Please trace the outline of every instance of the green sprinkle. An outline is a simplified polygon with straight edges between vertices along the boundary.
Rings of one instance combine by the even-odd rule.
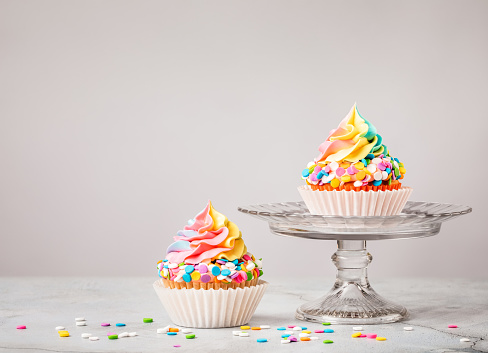
[[[108,339],[114,340],[112,339],[118,339],[118,335],[110,335],[109,334]]]
[[[326,325],[327,326],[332,324],[329,322],[325,322],[323,323],[322,324],[322,325]]]
[[[323,343],[325,344],[329,344],[334,342],[331,340],[324,340]]]
[[[189,334],[185,336],[187,337],[185,338],[190,339],[194,339],[195,338],[195,334]]]
[[[151,318],[143,318],[143,322],[146,323],[152,323],[153,321],[153,319]]]
[[[263,275],[263,271],[261,270],[259,270],[259,276],[262,276]]]
[[[392,177],[391,176],[388,180],[388,185],[391,185],[392,181]]]
[[[246,275],[247,273],[247,281],[248,281],[252,280],[253,276],[251,272],[247,272]]]

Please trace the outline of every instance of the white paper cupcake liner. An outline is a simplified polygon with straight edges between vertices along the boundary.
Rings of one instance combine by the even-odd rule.
[[[311,214],[320,215],[360,216],[389,216],[399,214],[403,208],[413,190],[411,187],[402,187],[398,190],[376,191],[348,191],[344,190],[338,191],[334,190],[330,191],[312,190],[309,185],[303,185],[297,188]]]
[[[256,286],[226,290],[222,289],[217,290],[211,289],[179,289],[165,288],[160,279],[154,282],[153,286],[158,296],[174,324],[185,327],[204,328],[216,328],[240,326],[249,322],[264,294],[268,283],[260,279]]]

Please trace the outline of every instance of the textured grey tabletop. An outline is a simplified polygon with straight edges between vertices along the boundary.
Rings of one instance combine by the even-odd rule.
[[[232,335],[233,328],[217,329],[195,329],[196,339],[185,339],[184,335],[170,336],[156,333],[156,329],[171,324],[168,317],[152,288],[153,278],[0,278],[0,352],[160,352],[164,351],[187,352],[226,352],[230,351],[245,352],[366,352],[488,352],[488,283],[458,279],[442,280],[412,279],[398,279],[373,282],[374,288],[382,295],[407,307],[411,315],[408,321],[392,324],[363,326],[363,333],[375,333],[388,339],[382,342],[365,338],[351,339],[352,325],[333,325],[334,333],[314,335],[320,337],[318,341],[301,342],[284,345],[280,343],[281,334],[277,327],[291,325],[307,326],[309,330],[324,329],[322,325],[302,322],[294,319],[294,311],[301,303],[324,294],[328,288],[326,280],[318,282],[311,279],[267,279],[270,285],[250,324],[255,325],[271,325],[271,330],[251,331],[250,337],[236,337]],[[125,331],[136,331],[139,336],[113,340],[107,339],[107,332],[119,333]],[[59,338],[55,326],[65,326],[71,337]],[[99,337],[100,341],[91,341],[81,338],[81,333],[90,333]],[[76,327],[74,317],[86,317],[87,326]],[[155,322],[148,324],[141,322],[144,317],[152,317]],[[109,329],[99,326],[104,321],[114,325]],[[118,321],[128,325],[121,329],[114,326]],[[268,343],[257,343],[256,338],[268,338]],[[335,343],[328,345],[322,344],[323,339],[331,339]],[[16,330],[17,325],[27,325],[27,330]],[[459,338],[470,338],[472,342],[462,343]],[[404,326],[412,326],[414,331],[403,331]],[[448,324],[456,324],[459,328],[449,329]]]

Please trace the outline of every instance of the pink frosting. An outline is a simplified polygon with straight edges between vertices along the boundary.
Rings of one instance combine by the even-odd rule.
[[[216,230],[212,230],[214,225],[214,221],[210,215],[210,210],[211,204],[209,203],[204,210],[195,217],[195,221],[192,225],[184,227],[184,231],[180,231],[177,236],[174,237],[175,243],[171,244],[166,257],[170,262],[175,263],[185,262],[191,264],[198,264],[204,260],[212,258],[223,252],[231,250],[232,248],[223,247],[218,245],[224,242],[229,233],[228,227],[222,227]]]

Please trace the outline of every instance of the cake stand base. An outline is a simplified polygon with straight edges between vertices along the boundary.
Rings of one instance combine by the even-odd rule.
[[[335,285],[329,293],[318,299],[304,304],[297,309],[296,314],[297,319],[314,322],[329,322],[335,324],[376,324],[396,322],[408,317],[408,312],[403,306],[395,304],[381,297],[370,286],[367,275],[367,268],[373,257],[366,251],[366,241],[358,240],[338,241],[338,249],[331,259],[338,269]]]

